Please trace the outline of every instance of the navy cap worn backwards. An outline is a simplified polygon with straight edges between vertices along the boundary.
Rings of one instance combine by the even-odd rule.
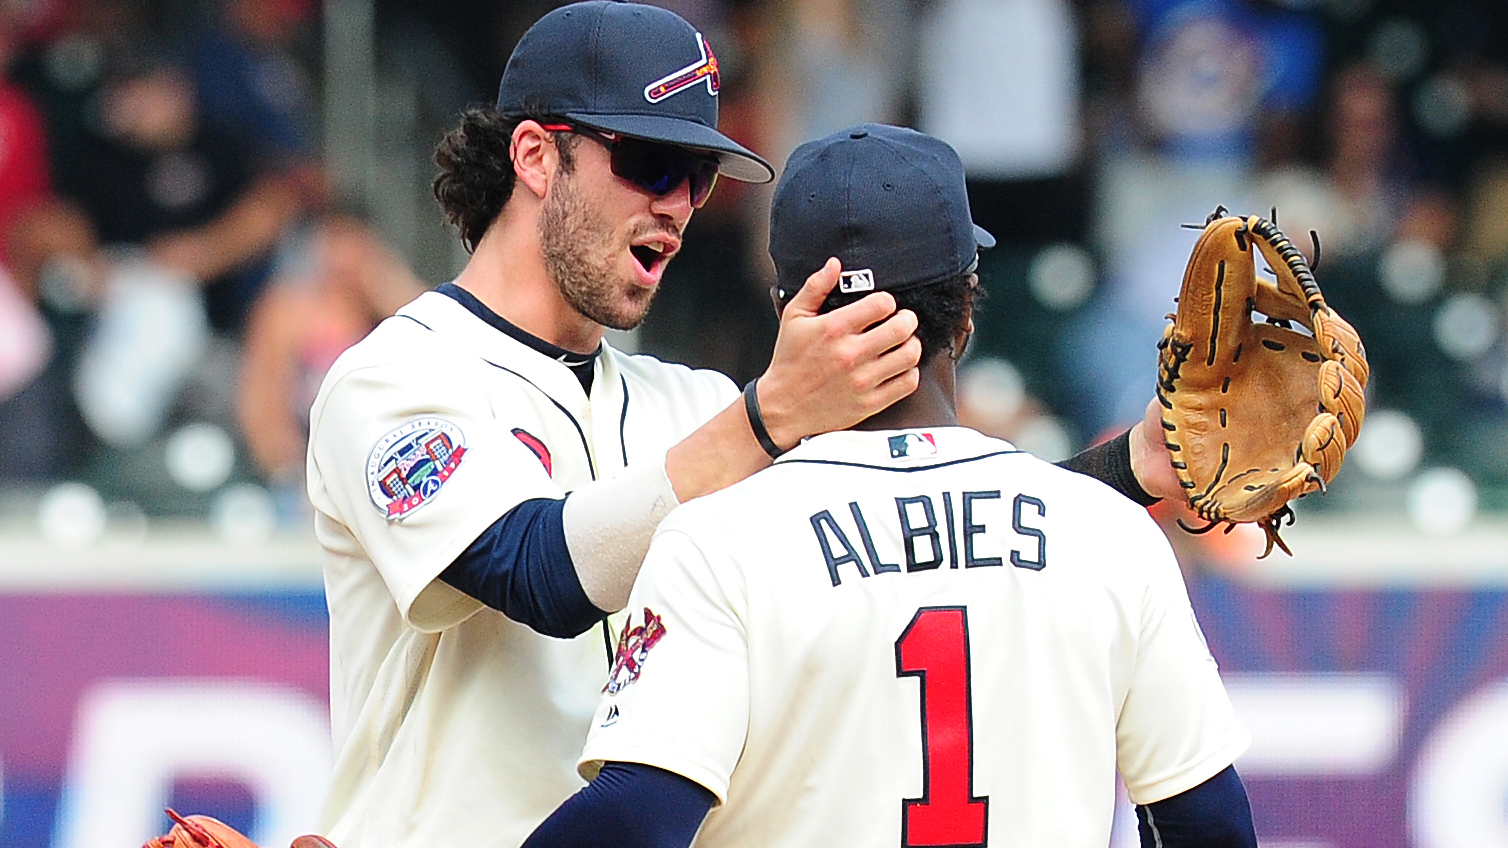
[[[878,124],[862,124],[799,146],[792,154],[773,196],[769,253],[775,262],[780,299],[788,299],[831,256],[837,256],[844,268],[839,291],[901,290],[939,282],[965,274],[977,263],[977,250],[994,246],[995,237],[972,222],[961,159],[946,142],[913,130]]]
[[[774,170],[765,160],[717,131],[719,73],[716,58],[703,36],[689,23],[669,10],[643,4],[591,0],[561,7],[545,15],[526,32],[509,58],[500,84],[497,108],[503,115],[518,116],[530,111],[546,116],[558,116],[600,130],[714,153],[720,161],[719,172],[737,180],[761,183],[773,180]]]

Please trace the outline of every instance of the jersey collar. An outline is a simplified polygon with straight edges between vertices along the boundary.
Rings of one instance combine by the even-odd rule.
[[[437,287],[435,291],[452,299],[488,325],[541,354],[568,367],[581,384],[585,392],[590,393],[595,363],[601,351],[601,347],[587,355],[567,350],[537,337],[511,323],[490,309],[472,294],[453,282],[446,282]]]
[[[1016,452],[1016,448],[1009,443],[961,426],[943,426],[892,430],[851,430],[826,433],[808,439],[778,459],[776,463],[808,461],[833,462],[880,467],[908,468],[933,466],[999,452]]]

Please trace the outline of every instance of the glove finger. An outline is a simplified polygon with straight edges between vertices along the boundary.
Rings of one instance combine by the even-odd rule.
[[[1276,225],[1257,216],[1252,216],[1247,220],[1257,246],[1277,277],[1276,289],[1288,300],[1304,304],[1311,309],[1315,303],[1323,303],[1323,299],[1307,260]],[[1291,320],[1305,320],[1298,317]]]
[[[1176,358],[1205,366],[1234,358],[1250,322],[1246,307],[1255,278],[1245,219],[1224,216],[1207,224],[1194,247],[1182,282],[1170,345]]]
[[[1361,382],[1337,361],[1328,361],[1321,364],[1318,374],[1320,397],[1320,407],[1323,411],[1334,414],[1339,420],[1348,446],[1355,443],[1365,416],[1365,397]]]
[[[1355,329],[1335,312],[1326,306],[1315,311],[1312,326],[1321,354],[1342,364],[1359,382],[1363,389],[1368,382],[1370,369],[1365,354],[1365,349]]]
[[[1307,327],[1311,327],[1311,310],[1304,300],[1292,294],[1275,282],[1258,278],[1256,282],[1253,297],[1255,310],[1267,316],[1299,323]]]
[[[1297,462],[1294,468],[1279,473],[1267,472],[1238,475],[1215,489],[1204,504],[1196,507],[1196,511],[1207,517],[1215,515],[1235,523],[1260,521],[1280,509],[1292,499],[1317,488],[1313,482],[1313,469],[1307,462]]]
[[[1339,421],[1333,414],[1327,412],[1318,414],[1309,425],[1304,435],[1300,449],[1300,459],[1315,468],[1326,483],[1332,480],[1340,467],[1348,445]],[[1320,487],[1316,482],[1310,487],[1306,487],[1305,491],[1314,491]]]

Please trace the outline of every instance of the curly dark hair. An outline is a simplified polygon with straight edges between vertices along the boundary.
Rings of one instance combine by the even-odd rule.
[[[915,334],[922,344],[921,364],[928,362],[939,352],[949,351],[955,336],[964,326],[972,308],[976,308],[986,295],[976,273],[971,272],[936,283],[893,292],[898,309],[909,309],[917,316],[918,326]],[[854,293],[842,293],[835,290],[828,296],[820,311],[824,313],[861,299],[868,292]]]
[[[523,120],[552,121],[549,116],[533,112],[523,115],[503,115],[490,105],[468,107],[462,114],[458,126],[447,132],[435,149],[434,160],[441,170],[432,182],[432,190],[449,223],[457,227],[468,253],[474,251],[485,233],[511,197],[516,181],[510,154],[512,133]],[[573,151],[577,136],[566,133],[551,133],[560,156],[562,172],[571,173],[575,163]]]

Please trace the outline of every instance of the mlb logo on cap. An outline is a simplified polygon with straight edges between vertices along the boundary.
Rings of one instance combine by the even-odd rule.
[[[840,273],[839,291],[846,293],[873,291],[875,287],[874,275],[872,269],[865,268],[852,271],[845,271]]]

